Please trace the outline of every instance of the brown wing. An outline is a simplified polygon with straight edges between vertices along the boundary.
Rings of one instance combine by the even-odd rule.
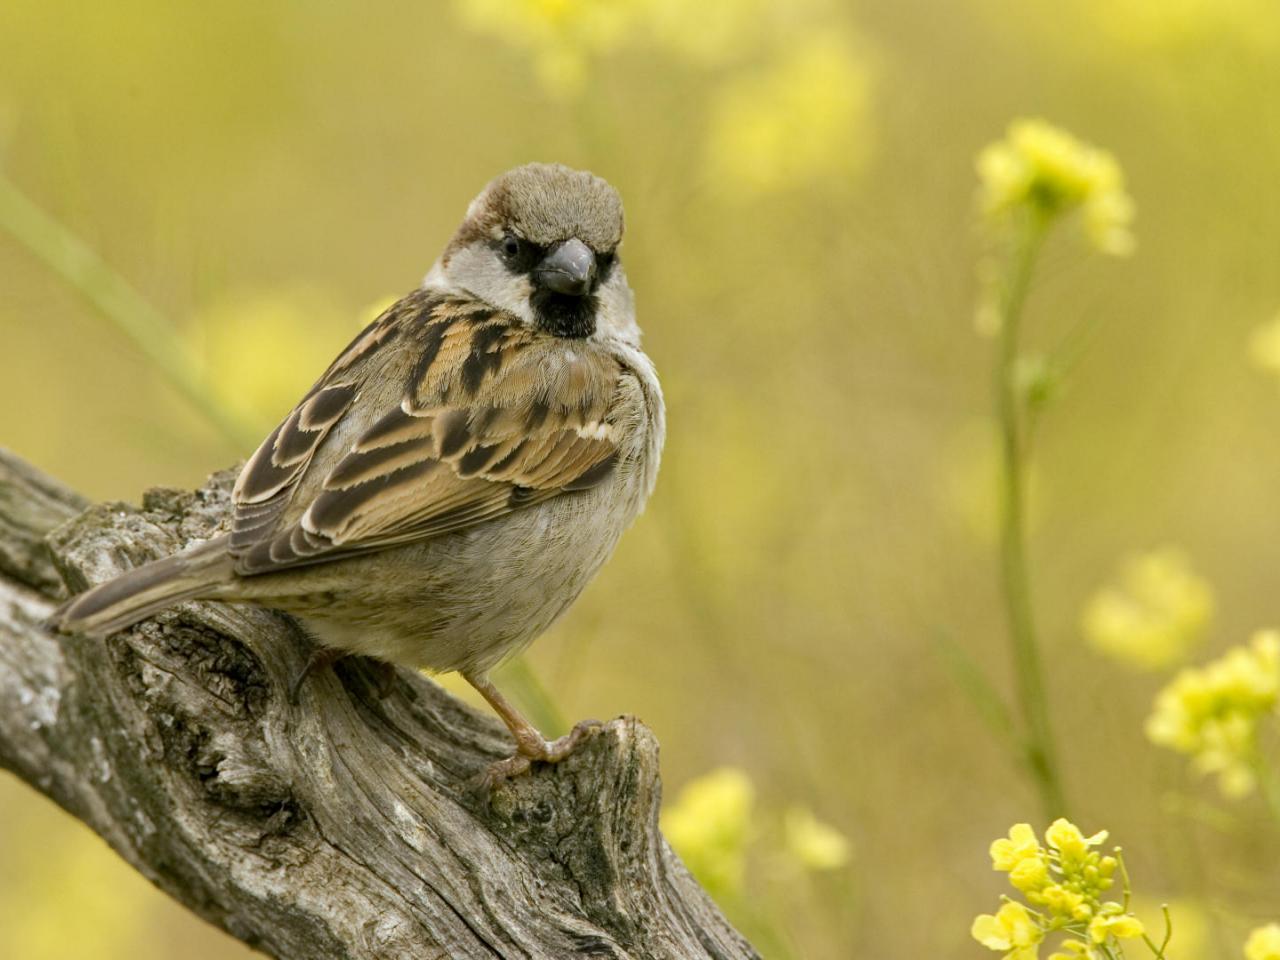
[[[249,461],[237,483],[231,549],[241,575],[265,573],[442,535],[561,494],[589,488],[609,476],[617,457],[611,412],[621,370],[609,355],[533,332],[509,316],[474,302],[418,292],[395,305],[343,354]]]

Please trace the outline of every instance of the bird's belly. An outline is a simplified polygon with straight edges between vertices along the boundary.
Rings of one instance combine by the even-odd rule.
[[[441,671],[465,669],[486,670],[532,641],[569,607],[607,558],[639,507],[606,488],[555,499],[458,533],[329,565],[329,589],[310,592],[308,598],[281,598],[279,605],[296,614],[319,641],[334,647],[406,665]]]

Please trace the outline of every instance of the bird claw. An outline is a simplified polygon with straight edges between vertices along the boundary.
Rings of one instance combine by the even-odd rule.
[[[558,763],[569,757],[587,735],[603,725],[597,720],[584,720],[577,723],[569,733],[553,741],[547,741],[541,738],[537,741],[520,743],[514,755],[490,764],[472,781],[478,789],[490,790],[505,780],[527,773],[534,762]]]
[[[475,790],[483,792],[491,791],[500,783],[529,771],[533,760],[527,756],[518,753],[510,757],[491,763],[472,779],[471,785]]]
[[[603,726],[600,721],[588,719],[577,722],[568,734],[548,743],[544,741],[543,745],[544,751],[542,755],[535,758],[550,763],[557,763],[568,757],[577,747],[584,737]]]
[[[396,668],[393,664],[370,657],[365,657],[329,647],[317,647],[313,651],[304,667],[291,681],[288,691],[288,698],[290,705],[296,708],[300,705],[301,693],[306,679],[314,673],[342,661],[357,657],[364,662],[371,673],[374,686],[379,700],[384,700],[393,692],[396,675]]]
[[[291,706],[298,707],[300,703],[302,688],[307,678],[312,674],[334,664],[345,656],[344,652],[332,647],[315,647],[310,654],[307,661],[303,667],[295,676],[290,683],[288,691],[288,700]]]

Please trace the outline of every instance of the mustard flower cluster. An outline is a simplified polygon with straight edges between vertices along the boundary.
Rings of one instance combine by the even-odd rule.
[[[1217,775],[1221,791],[1228,796],[1242,796],[1254,790],[1259,759],[1258,740],[1260,723],[1275,715],[1280,691],[1280,631],[1264,631],[1255,635],[1248,646],[1237,647],[1202,667],[1185,669],[1157,695],[1153,711],[1146,723],[1147,736],[1155,743],[1192,756],[1195,768],[1201,773]]]
[[[1270,923],[1252,931],[1244,946],[1244,954],[1245,960],[1280,960],[1280,923]]]
[[[1280,312],[1273,319],[1256,328],[1251,336],[1248,349],[1250,357],[1255,366],[1273,375],[1280,375]]]
[[[1143,51],[1184,50],[1198,38],[1213,35],[1226,51],[1255,52],[1271,56],[1280,44],[1280,18],[1275,17],[1276,7],[1268,0],[1196,0],[1174,3],[1145,0],[1090,0],[1072,9],[1087,19],[1090,45],[1115,44],[1118,48]],[[1063,24],[1064,9],[1060,9],[1050,21],[1055,38],[1075,43],[1082,27]]]
[[[866,159],[872,86],[869,68],[849,37],[830,33],[815,34],[795,43],[759,70],[745,71],[729,79],[712,95],[704,162],[713,182],[724,196],[735,198],[751,197],[807,182],[844,182]]]
[[[529,55],[542,88],[554,96],[573,97],[584,91],[594,64],[626,47],[652,47],[702,69],[718,68],[748,59],[776,38],[779,31],[789,32],[796,24],[820,23],[831,33],[840,32],[827,15],[829,5],[817,0],[704,0],[694,5],[678,0],[454,0],[454,7],[463,23],[471,29],[493,36]]]
[[[745,873],[746,850],[752,834],[752,821],[755,798],[754,787],[744,772],[736,768],[724,767],[698,778],[686,785],[673,805],[663,813],[662,830],[692,873],[716,899],[737,898],[742,892]]]
[[[317,290],[302,288],[283,288],[241,292],[213,302],[201,310],[187,327],[190,345],[203,362],[203,374],[221,403],[248,422],[267,430],[282,410],[288,409],[308,386],[311,371],[325,368],[331,359],[332,339],[350,335],[351,318]],[[288,354],[295,362],[280,364],[277,358]],[[245,342],[254,342],[258,349],[244,350]]]
[[[1112,887],[1120,867],[1118,857],[1097,850],[1108,838],[1105,831],[1086,837],[1073,823],[1060,818],[1046,829],[1043,845],[1029,824],[1014,824],[1007,837],[995,840],[990,847],[993,868],[1009,874],[1009,883],[1022,894],[1026,904],[1007,898],[995,914],[982,914],[974,920],[970,933],[980,944],[1004,954],[1006,960],[1037,960],[1040,946],[1050,934],[1062,934],[1059,949],[1049,960],[1088,960],[1109,955],[1118,940],[1144,937],[1143,923],[1127,909],[1128,894],[1125,890],[1124,902],[1102,899]]]
[[[869,50],[848,21],[821,0],[704,0],[695,4],[674,0],[457,0],[453,3],[462,22],[473,30],[491,35],[527,54],[542,88],[552,96],[570,100],[589,90],[590,75],[598,63],[627,49],[655,50],[697,69],[725,73],[710,89],[701,162],[719,198],[732,201],[814,184],[836,187],[849,181],[865,163],[871,142],[873,73]]]
[[[847,838],[832,826],[819,820],[808,808],[793,805],[787,809],[783,817],[783,848],[790,857],[803,868],[814,871],[826,871],[838,869],[848,864],[852,849]]]
[[[1013,212],[1029,210],[1047,219],[1081,208],[1086,235],[1095,248],[1108,255],[1128,255],[1135,245],[1131,229],[1135,206],[1125,188],[1123,172],[1112,154],[1082,142],[1065,131],[1039,119],[1020,119],[1011,124],[1005,139],[987,146],[977,157],[983,213],[993,225],[1003,223]]]
[[[1177,549],[1165,548],[1131,557],[1123,566],[1117,583],[1101,589],[1089,599],[1082,614],[1081,625],[1084,636],[1093,647],[1115,658],[1145,669],[1167,668],[1184,661],[1188,653],[1202,638],[1214,610],[1214,596],[1210,585],[1192,570],[1187,556]]]
[[[610,53],[621,45],[634,24],[638,4],[634,2],[604,3],[584,3],[577,0],[458,0],[455,6],[463,22],[472,29],[493,35],[513,46],[524,49],[531,56],[536,75],[543,88],[556,96],[567,96],[577,92],[586,83],[590,59]]]
[[[737,768],[723,767],[690,781],[662,816],[662,830],[690,871],[712,896],[724,903],[739,900],[744,892],[748,849],[762,831],[758,829],[754,787],[745,773]],[[805,872],[833,871],[845,866],[852,855],[849,840],[806,808],[792,804],[781,817],[780,846],[776,851],[786,862]]]
[[[643,45],[654,47],[703,68],[719,67],[749,55],[780,25],[795,18],[795,4],[784,4],[777,0],[704,0],[696,5],[674,0],[457,0],[454,5],[465,26],[491,35],[529,54],[542,89],[555,96],[572,97],[584,92],[594,63],[628,46]],[[802,13],[814,4],[800,4]]]

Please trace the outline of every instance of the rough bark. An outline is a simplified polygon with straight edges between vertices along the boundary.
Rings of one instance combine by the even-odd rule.
[[[510,740],[496,720],[453,699],[428,679],[400,670],[389,697],[379,699],[375,678],[357,664],[323,671],[306,681],[299,706],[290,705],[284,691],[310,651],[289,619],[271,612],[216,604],[186,604],[102,642],[52,635],[40,627],[69,582],[75,590],[215,532],[227,505],[229,476],[220,474],[195,494],[153,489],[140,509],[122,504],[93,505],[0,450],[0,763],[89,825],[134,867],[191,910],[264,953],[281,958],[737,958],[757,956],[691,878],[658,832],[658,746],[653,734],[633,717],[610,721],[565,762],[481,791],[470,784],[479,770],[510,751]]]

